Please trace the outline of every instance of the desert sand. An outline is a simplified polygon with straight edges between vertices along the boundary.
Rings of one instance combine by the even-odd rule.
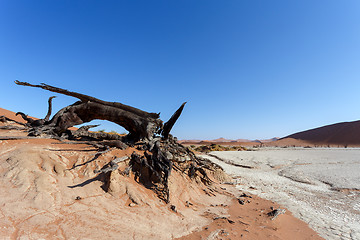
[[[186,145],[207,145],[216,144],[226,146],[262,147],[335,147],[339,148],[348,147],[360,147],[360,121],[354,121],[350,122],[343,122],[319,127],[299,132],[280,138],[274,138],[262,140],[251,140],[241,139],[233,140],[222,138],[211,140],[181,140],[180,142]]]
[[[266,148],[255,151],[229,152],[213,152],[208,155],[204,156],[219,164],[229,173],[237,177],[237,188],[276,202],[286,207],[297,217],[307,223],[323,237],[327,239],[360,239],[360,162],[359,158],[360,149],[348,148],[277,148]],[[233,164],[238,164],[236,168]]]
[[[359,136],[360,132],[360,121],[353,121],[351,122],[345,122],[337,123],[316,128],[296,133],[290,135],[284,138],[291,138],[301,140],[309,141],[315,144],[320,145],[324,145],[329,144],[327,145],[354,146],[360,146],[360,140]]]
[[[223,175],[217,177],[223,181],[216,181],[209,187],[205,187],[202,183],[174,171],[169,179],[170,203],[167,204],[158,198],[155,193],[137,182],[131,172],[129,176],[123,175],[126,165],[126,161],[120,164],[119,169],[110,173],[109,178],[101,179],[96,172],[116,157],[129,156],[136,149],[130,148],[123,150],[115,149],[100,155],[93,146],[85,144],[73,144],[52,139],[34,138],[16,140],[10,137],[26,137],[26,132],[19,130],[0,129],[0,196],[0,239],[176,239],[240,239],[321,239],[316,232],[311,229],[303,222],[296,218],[288,210],[273,220],[267,215],[272,209],[285,208],[275,203],[234,188],[230,177]],[[1,109],[0,114],[15,119],[14,113]],[[0,122],[0,126],[10,125],[22,127],[14,122]]]

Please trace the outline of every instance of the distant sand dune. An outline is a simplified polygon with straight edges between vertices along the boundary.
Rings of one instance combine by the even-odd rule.
[[[308,141],[312,143],[323,144],[353,145],[360,145],[360,121],[354,121],[352,122],[346,122],[338,123],[308,130],[296,133],[283,138],[281,139],[291,138],[299,140]]]

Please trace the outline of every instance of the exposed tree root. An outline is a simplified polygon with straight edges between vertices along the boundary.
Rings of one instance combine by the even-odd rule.
[[[0,126],[0,129],[5,130],[27,130],[27,128],[23,127],[14,126],[8,125],[10,126]]]
[[[21,112],[17,112],[16,115],[20,115],[27,123],[25,124],[30,127],[38,127],[42,126],[47,122],[48,122],[51,115],[52,109],[52,99],[56,97],[54,96],[50,97],[49,96],[48,103],[48,111],[46,117],[42,119],[35,119],[37,120],[28,117],[27,115]]]
[[[11,122],[13,122],[20,125],[24,126],[27,125],[21,122],[19,122],[15,120],[9,118],[5,116],[0,116],[0,122],[6,123],[10,121]]]

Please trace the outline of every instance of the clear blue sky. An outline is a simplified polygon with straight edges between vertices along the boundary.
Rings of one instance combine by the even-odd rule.
[[[209,0],[147,1],[75,1],[25,1],[1,0],[0,5],[0,78],[1,82],[0,107],[15,111],[21,111],[36,117],[44,117],[47,110],[47,98],[53,94],[47,91],[14,85],[14,80],[26,81],[37,84],[42,82],[93,96],[104,100],[121,102],[150,112],[161,112],[161,117],[165,122],[184,101],[189,102],[172,133],[180,139],[212,139],[220,137],[258,139],[284,136],[295,132],[333,123],[360,119],[360,0],[336,1],[329,0],[275,1],[238,0],[214,1]],[[78,99],[57,94],[54,104],[55,111],[72,103]],[[115,125],[104,122],[101,128],[120,131]]]

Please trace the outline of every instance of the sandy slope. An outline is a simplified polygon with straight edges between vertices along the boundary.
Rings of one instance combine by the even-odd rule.
[[[1,142],[0,153],[1,196],[0,201],[1,210],[0,236],[9,236],[13,239],[22,236],[26,236],[36,239],[41,237],[52,238],[56,236],[61,239],[82,238],[99,239],[103,237],[107,239],[117,239],[120,234],[122,239],[146,239],[150,236],[157,239],[167,239],[189,233],[198,227],[206,224],[208,220],[190,208],[180,208],[182,215],[172,212],[168,206],[157,199],[155,195],[149,190],[140,186],[130,178],[122,176],[119,172],[114,173],[111,189],[107,194],[102,188],[103,182],[95,179],[96,175],[92,172],[111,160],[114,155],[119,156],[130,154],[129,151],[114,151],[93,161],[95,150],[85,146],[64,146],[55,144],[51,139],[46,143],[40,144],[36,141],[22,141]],[[194,192],[194,200],[189,196],[188,201],[196,203],[197,197]],[[131,202],[136,202],[133,207],[128,207]],[[220,200],[226,202],[225,198]]]
[[[271,206],[278,207],[275,203],[253,196],[250,203],[241,206],[235,197],[241,194],[230,185],[214,183],[210,188],[174,170],[169,178],[170,203],[166,204],[158,199],[152,191],[137,183],[131,173],[129,177],[122,173],[128,165],[124,161],[117,170],[108,175],[101,177],[93,171],[100,169],[116,157],[128,156],[136,149],[113,150],[97,157],[95,148],[82,144],[65,144],[54,139],[0,140],[0,239],[170,239],[189,235],[184,239],[197,239],[201,237],[211,239],[237,239],[242,236],[248,239],[289,239],[289,235],[294,239],[321,239],[306,224],[296,219],[288,212],[273,221],[266,215]],[[16,130],[0,130],[0,136],[19,135],[25,136],[24,132]],[[219,175],[225,182],[230,180],[224,176]],[[171,205],[175,206],[175,211],[171,210]],[[230,223],[225,217],[235,222]]]
[[[308,141],[319,144],[323,144],[323,145],[327,144],[350,145],[360,145],[360,121],[354,121],[352,122],[345,122],[333,124],[300,132],[290,135],[284,138],[290,138]]]
[[[16,116],[14,112],[1,108],[0,109],[0,116],[5,116],[16,121],[20,122],[25,123],[25,122],[21,117],[20,115]]]

